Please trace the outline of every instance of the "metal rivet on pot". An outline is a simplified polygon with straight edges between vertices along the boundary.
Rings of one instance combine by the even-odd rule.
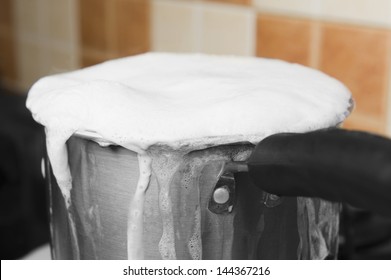
[[[233,211],[236,199],[235,194],[235,181],[234,174],[229,171],[224,171],[225,165],[222,165],[218,176],[218,180],[215,185],[213,190],[211,193],[208,205],[208,210],[215,214],[224,215],[230,214]]]
[[[216,203],[220,204],[224,204],[224,203],[228,202],[228,201],[230,197],[229,191],[227,186],[223,186],[216,189],[215,190],[213,194],[213,199]]]

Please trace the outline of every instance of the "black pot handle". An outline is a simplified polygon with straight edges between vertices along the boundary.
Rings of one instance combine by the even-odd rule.
[[[391,139],[363,132],[334,129],[328,129],[304,133],[285,133],[273,135],[266,138],[258,144],[248,161],[249,174],[255,184],[267,192],[281,196],[294,196],[317,197],[332,201],[345,202],[357,207],[365,209],[387,216],[391,216]]]

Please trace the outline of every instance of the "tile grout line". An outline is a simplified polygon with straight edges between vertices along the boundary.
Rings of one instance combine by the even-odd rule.
[[[197,52],[198,53],[202,53],[204,48],[203,32],[205,27],[204,18],[204,14],[206,9],[205,6],[207,5],[205,1],[197,1],[191,4],[194,5],[193,14],[192,28],[193,32],[192,38],[193,40],[193,51]]]
[[[118,46],[117,42],[118,34],[115,22],[117,9],[118,5],[118,0],[113,0],[115,1],[105,1],[105,7],[107,14],[106,13],[107,19],[106,26],[104,26],[107,43],[106,55],[109,57],[118,55]]]
[[[386,126],[386,132],[388,136],[391,136],[391,28],[388,32],[388,42],[387,40],[388,46],[388,51],[387,55],[388,55],[387,59],[388,63],[387,68],[388,74],[387,72],[386,87],[386,93],[384,98],[386,110],[386,116],[385,120]]]
[[[18,18],[19,18],[18,12],[20,12],[18,8],[19,6],[17,1],[13,1],[12,3],[11,1],[12,17],[12,37],[14,44],[15,53],[15,57],[14,62],[16,70],[16,79],[15,84],[17,88],[24,91],[25,90],[21,80],[22,80],[21,73],[22,72],[21,65],[22,62],[20,61],[21,53],[21,44],[20,39],[18,35],[20,32],[20,26],[18,22]]]
[[[389,18],[388,39],[388,88],[386,91],[385,104],[386,102],[386,134],[391,137],[391,0],[389,0]]]
[[[246,28],[248,33],[247,38],[248,36],[248,41],[247,45],[246,50],[247,55],[252,56],[256,56],[257,33],[257,12],[254,8],[250,7],[249,14],[247,20],[247,28]]]
[[[316,20],[311,20],[311,31],[310,37],[311,35],[310,42],[310,54],[309,61],[310,67],[317,69],[319,69],[320,65],[321,46],[322,42],[322,27],[320,22]]]
[[[155,27],[154,29],[155,23],[155,0],[149,0],[149,40],[149,50],[151,51],[155,51],[155,42],[154,37],[155,39]]]
[[[79,20],[80,16],[79,6],[76,4],[76,0],[71,0],[69,6],[71,18],[69,20],[69,26],[71,34],[72,41],[71,44],[71,48],[75,51],[71,52],[71,64],[74,69],[80,68],[82,64],[81,59],[81,45],[80,34],[81,28]]]
[[[50,41],[50,37],[48,35],[48,30],[44,27],[47,27],[48,23],[48,17],[44,13],[49,11],[45,1],[41,0],[38,2],[38,26],[39,30],[38,34],[37,43],[41,46],[38,49],[38,57],[39,55],[38,64],[38,71],[41,76],[50,74],[51,70],[50,68],[51,63],[49,58],[48,53],[52,52],[53,48],[44,43],[46,40]]]

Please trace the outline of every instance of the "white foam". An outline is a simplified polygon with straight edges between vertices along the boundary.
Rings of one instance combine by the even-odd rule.
[[[194,260],[198,260],[202,259],[202,250],[201,229],[201,211],[199,207],[200,206],[198,206],[195,211],[194,223],[194,227],[192,236],[191,236],[187,245],[188,245],[188,249],[192,259]]]
[[[31,111],[35,120],[45,126],[49,134],[48,142],[54,144],[48,150],[57,180],[69,180],[66,157],[59,154],[66,140],[75,132],[92,132],[99,137],[136,151],[144,150],[155,143],[165,144],[176,148],[187,145],[198,147],[206,145],[245,141],[257,142],[271,134],[279,132],[301,132],[335,125],[341,122],[347,116],[351,96],[347,88],[338,81],[316,70],[299,65],[271,59],[218,56],[195,54],[178,54],[149,53],[110,61],[95,66],[63,74],[54,75],[40,79],[31,89],[28,95],[27,106]]]
[[[144,220],[143,214],[145,199],[145,193],[149,185],[151,173],[152,173],[151,166],[151,158],[144,154],[138,154],[139,164],[139,178],[136,190],[129,206],[128,221],[127,233],[127,237],[128,259],[144,259],[143,242],[143,226]]]
[[[280,132],[302,132],[338,125],[348,116],[351,103],[351,95],[348,89],[338,81],[316,70],[299,65],[271,59],[218,56],[195,54],[176,54],[149,53],[141,55],[114,60],[91,67],[63,74],[46,77],[38,81],[30,90],[27,101],[27,106],[33,114],[34,119],[46,127],[48,153],[55,176],[69,208],[72,180],[69,169],[65,142],[74,133],[85,134],[103,145],[111,142],[142,154],[153,145],[166,145],[176,149],[196,150],[207,146],[246,141],[256,143],[269,135]],[[143,248],[138,245],[142,238],[142,217],[144,194],[149,182],[149,175],[140,173],[140,188],[135,195],[137,202],[130,206],[128,236],[128,254],[130,258],[143,258]],[[160,194],[160,209],[165,216],[163,236],[159,246],[163,258],[175,258],[170,205],[168,183],[170,178],[165,178],[163,167],[159,178],[164,181]],[[197,259],[199,254],[194,251],[191,256]],[[141,170],[149,170],[145,163]]]
[[[70,133],[88,131],[94,131],[107,140],[138,150],[157,143],[163,143],[175,147],[191,143],[203,144],[247,140],[257,142],[267,135],[282,131],[303,131],[335,125],[343,120],[346,116],[349,105],[350,93],[340,82],[318,71],[303,66],[270,59],[228,57],[224,56],[149,53],[141,55],[110,61],[91,67],[63,74],[46,77],[38,81],[29,92],[27,106],[32,112],[36,120],[52,131],[62,130]]]

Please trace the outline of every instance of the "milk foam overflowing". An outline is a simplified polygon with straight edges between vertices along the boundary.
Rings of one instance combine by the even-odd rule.
[[[128,239],[127,237],[128,243],[127,245],[128,249],[128,259],[144,259],[143,245],[142,247],[143,241],[142,237],[143,231],[143,213],[145,198],[145,193],[149,185],[150,178],[151,174],[151,158],[145,154],[138,154],[140,174],[138,182],[134,196],[131,202],[129,207],[128,222],[128,233],[127,231]]]
[[[99,143],[113,143],[139,153],[140,171],[139,183],[129,209],[128,236],[128,258],[143,258],[142,238],[143,202],[148,186],[152,166],[162,159],[158,156],[150,157],[149,147],[163,145],[185,152],[223,144],[247,141],[255,144],[267,136],[279,132],[303,132],[337,125],[343,121],[349,113],[352,99],[348,89],[338,81],[316,70],[299,65],[271,59],[230,57],[195,54],[178,54],[149,53],[141,55],[114,60],[76,71],[42,78],[32,87],[28,95],[27,104],[35,120],[46,127],[48,153],[55,176],[69,210],[71,203],[72,180],[68,166],[66,142],[72,134],[88,134]],[[171,174],[162,173],[156,175],[160,181],[160,206],[165,226],[160,246],[160,252],[164,258],[176,258],[170,214],[169,183]],[[188,246],[200,243],[198,233],[195,232]],[[197,251],[192,249],[192,258],[199,258]],[[195,212],[194,218],[199,220],[199,213]],[[76,233],[72,239],[77,244]],[[73,224],[72,214],[68,220]]]

